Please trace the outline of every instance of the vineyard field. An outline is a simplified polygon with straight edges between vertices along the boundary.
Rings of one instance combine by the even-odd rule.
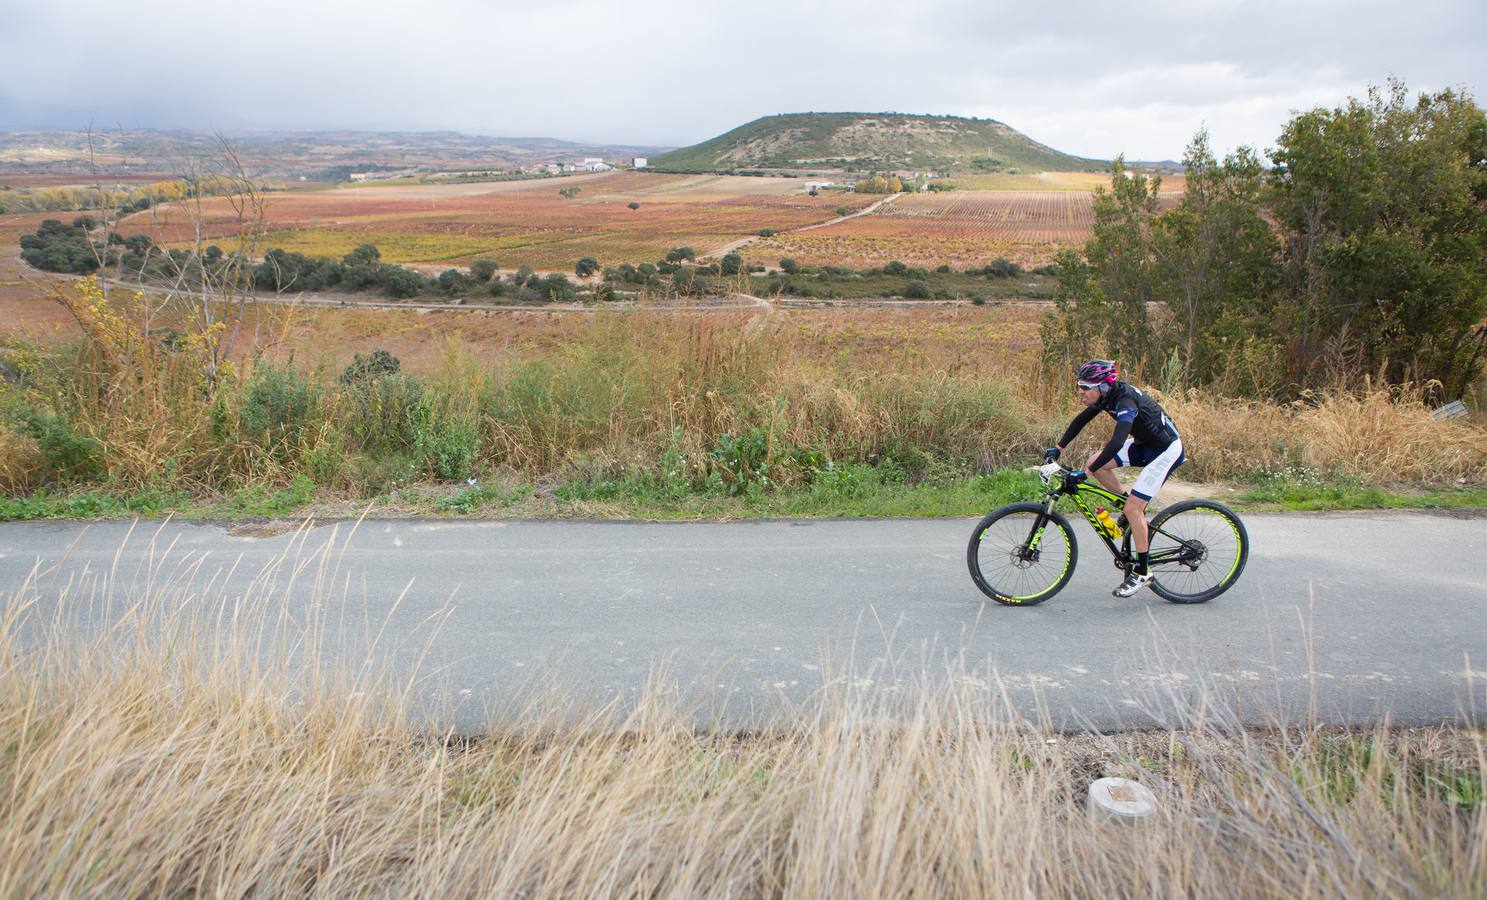
[[[750,258],[764,263],[788,256],[805,265],[874,266],[897,260],[913,265],[934,266],[946,263],[957,268],[982,266],[1001,256],[1031,268],[1049,263],[1062,248],[1080,246],[1089,238],[1093,221],[1093,194],[1087,191],[1019,190],[987,190],[908,194],[868,214],[804,233],[781,235],[757,243],[750,248]]]
[[[495,257],[504,269],[527,264],[539,270],[569,270],[580,257],[593,256],[605,264],[654,262],[675,246],[692,246],[700,253],[767,228],[779,231],[831,220],[840,205],[856,210],[876,199],[865,195],[808,196],[802,183],[794,179],[673,175],[629,172],[606,175],[483,184],[381,186],[267,195],[262,248],[275,247],[308,254],[338,256],[365,242],[377,245],[385,262],[419,265],[462,265],[479,256]],[[150,233],[169,243],[190,240],[193,226],[182,209],[164,208],[130,217],[120,229],[125,233]],[[206,234],[211,238],[233,234],[237,228],[233,208],[223,199],[205,203]],[[572,200],[558,195],[559,188],[578,188]]]

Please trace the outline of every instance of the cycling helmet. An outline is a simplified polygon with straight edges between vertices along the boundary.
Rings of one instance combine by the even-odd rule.
[[[1112,360],[1094,359],[1083,363],[1077,370],[1076,377],[1082,386],[1111,385],[1119,378],[1116,365]]]

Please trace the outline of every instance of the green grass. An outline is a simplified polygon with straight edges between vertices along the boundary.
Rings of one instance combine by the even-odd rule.
[[[646,472],[588,475],[545,484],[488,479],[455,490],[439,484],[415,484],[371,498],[347,498],[322,492],[303,474],[279,488],[257,485],[236,490],[224,498],[194,497],[187,492],[153,490],[117,495],[104,490],[42,491],[26,496],[0,498],[0,520],[63,519],[113,519],[170,515],[193,520],[282,517],[308,514],[351,515],[371,504],[372,514],[399,517],[555,517],[662,520],[703,520],[777,518],[943,517],[977,516],[1006,503],[1039,498],[1041,488],[1033,474],[1012,467],[969,477],[945,476],[910,482],[898,467],[853,464],[823,468],[808,484],[767,490],[756,482],[732,493],[716,478],[699,485]],[[1390,489],[1344,481],[1284,481],[1276,479],[1222,497],[1223,502],[1243,512],[1487,508],[1487,490],[1481,487]]]
[[[1347,481],[1272,481],[1249,488],[1232,497],[1236,506],[1261,511],[1299,511],[1397,509],[1431,509],[1487,507],[1487,490],[1479,487],[1446,488],[1438,487],[1389,489]]]

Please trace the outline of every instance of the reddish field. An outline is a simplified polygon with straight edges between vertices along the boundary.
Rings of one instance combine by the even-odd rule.
[[[1089,237],[1093,219],[1093,193],[1078,191],[1007,191],[1000,190],[909,194],[866,215],[829,226],[755,242],[749,249],[749,260],[768,263],[787,256],[807,265],[833,264],[852,267],[880,265],[893,260],[924,266],[949,264],[958,268],[984,265],[1000,256],[1030,267],[1049,263],[1060,249],[1082,245]]]
[[[17,336],[41,337],[60,332],[70,333],[73,326],[72,320],[61,306],[48,300],[52,285],[68,279],[31,268],[20,259],[19,236],[34,231],[46,218],[70,221],[81,213],[52,213],[0,215],[0,338]]]
[[[673,247],[687,245],[703,252],[766,228],[785,230],[832,219],[838,206],[860,209],[875,198],[856,195],[807,196],[801,183],[793,179],[662,175],[635,172],[534,181],[485,184],[392,186],[266,195],[264,248],[279,247],[309,254],[339,256],[361,243],[375,243],[388,262],[457,265],[479,256],[493,256],[505,269],[524,264],[540,269],[568,269],[581,257],[594,256],[606,264],[653,262]],[[124,233],[156,231],[158,239],[177,241],[190,238],[190,225],[181,211],[166,208],[156,214],[167,217],[163,226],[144,212],[126,221]],[[206,204],[207,234],[215,238],[234,231],[232,209],[221,199]],[[568,201],[557,193],[563,187],[579,187],[578,197]]]

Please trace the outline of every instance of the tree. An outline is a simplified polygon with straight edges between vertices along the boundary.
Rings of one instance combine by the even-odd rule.
[[[384,265],[378,269],[379,280],[389,294],[395,297],[404,299],[416,296],[423,287],[423,279],[415,272],[398,266]]]
[[[577,296],[573,285],[566,277],[559,273],[552,273],[542,279],[540,283],[540,289],[546,299],[555,302],[571,301]]]
[[[835,212],[838,217],[847,217],[851,212],[850,208],[845,206],[840,206],[836,208]]]
[[[379,249],[374,244],[362,244],[344,256],[342,261],[346,266],[373,265],[379,263],[381,258]]]
[[[471,278],[482,283],[491,281],[498,269],[498,265],[495,260],[487,258],[478,258],[471,261],[469,269]]]
[[[447,269],[437,277],[437,285],[442,292],[449,295],[455,295],[464,293],[468,286],[468,280],[463,273],[456,269]]]
[[[598,260],[591,256],[587,256],[578,260],[575,266],[575,273],[578,277],[585,278],[589,277],[599,270],[600,264]]]
[[[779,267],[787,274],[793,275],[799,272],[799,265],[797,261],[792,258],[783,258],[779,260]]]
[[[1126,368],[1140,368],[1157,354],[1157,341],[1151,325],[1150,304],[1159,297],[1151,240],[1151,222],[1157,216],[1160,179],[1127,169],[1121,156],[1112,163],[1110,189],[1097,188],[1093,199],[1094,215],[1092,234],[1083,251],[1066,250],[1057,255],[1061,273],[1055,297],[1056,317],[1043,328],[1044,347],[1058,367],[1067,368],[1078,358],[1104,354],[1118,359]]]
[[[640,209],[640,203],[632,201],[626,205],[631,211]]]
[[[1269,392],[1277,385],[1265,382],[1277,373],[1269,314],[1279,268],[1279,244],[1262,214],[1265,166],[1250,147],[1241,147],[1219,163],[1209,148],[1207,130],[1199,130],[1185,153],[1186,188],[1180,204],[1153,222],[1152,249],[1157,267],[1159,294],[1166,299],[1168,313],[1160,340],[1165,380],[1169,387],[1194,381],[1204,383],[1224,378],[1247,392]]]
[[[1281,290],[1291,376],[1300,383],[1319,383],[1333,371],[1380,372],[1392,381],[1437,379],[1454,396],[1480,374],[1487,333],[1480,325],[1487,310],[1487,117],[1469,96],[1451,91],[1419,95],[1412,104],[1402,83],[1392,80],[1386,89],[1371,88],[1366,103],[1351,98],[1346,106],[1302,112],[1288,123],[1279,138],[1268,202],[1280,227],[1285,252]]]
[[[665,261],[669,263],[676,263],[686,260],[695,261],[696,255],[694,249],[688,246],[673,248],[666,254]]]
[[[734,253],[728,253],[723,256],[720,262],[720,274],[727,276],[734,276],[740,273],[743,261],[741,255]]]
[[[581,188],[574,186],[570,186],[568,187],[560,188],[558,192],[564,199],[570,200],[577,196],[581,192]]]

